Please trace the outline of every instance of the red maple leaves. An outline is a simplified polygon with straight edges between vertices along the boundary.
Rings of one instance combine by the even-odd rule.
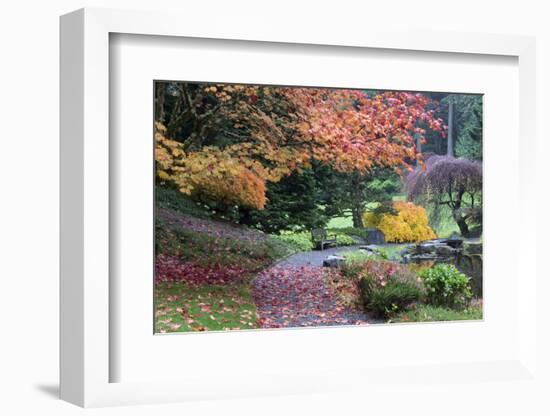
[[[155,276],[156,282],[183,282],[192,285],[219,284],[225,284],[238,283],[242,281],[247,271],[236,265],[216,265],[207,267],[198,265],[194,263],[181,261],[178,257],[159,254],[156,260],[156,271]]]
[[[296,106],[296,113],[301,121],[297,125],[303,141],[312,144],[312,157],[323,162],[330,162],[337,170],[345,172],[356,171],[368,171],[374,166],[401,168],[410,166],[410,161],[422,158],[416,148],[416,140],[424,141],[426,130],[444,131],[442,120],[435,118],[434,111],[427,108],[431,100],[425,95],[406,92],[386,92],[374,95],[362,90],[328,89],[324,88],[289,88],[284,90],[284,94]]]
[[[261,273],[253,282],[253,295],[258,311],[260,327],[268,328],[316,326],[339,325],[354,325],[368,323],[366,317],[363,313],[354,311],[338,304],[332,291],[325,283],[324,269],[320,267],[286,267],[274,267]]]

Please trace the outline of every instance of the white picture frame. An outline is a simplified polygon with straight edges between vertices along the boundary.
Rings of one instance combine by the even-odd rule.
[[[178,401],[211,398],[335,391],[401,378],[404,383],[441,382],[452,380],[477,383],[487,380],[536,381],[536,271],[533,251],[526,245],[517,245],[517,265],[524,273],[517,295],[518,344],[509,356],[495,361],[420,363],[414,369],[383,366],[379,368],[333,369],[324,373],[326,377],[304,372],[273,374],[264,379],[224,386],[206,378],[192,377],[176,381],[134,382],[112,382],[110,368],[118,358],[110,347],[110,310],[114,308],[109,278],[112,265],[109,252],[110,234],[110,171],[113,167],[109,152],[109,35],[117,33],[122,34],[212,39],[290,44],[435,52],[443,54],[500,55],[517,58],[519,70],[519,138],[529,144],[520,148],[518,155],[519,173],[518,230],[520,241],[536,241],[536,218],[529,209],[536,193],[532,180],[536,167],[531,161],[535,159],[535,40],[529,37],[464,33],[439,33],[405,30],[388,26],[384,28],[354,28],[329,34],[324,29],[312,25],[306,30],[290,27],[281,32],[279,25],[266,23],[261,26],[241,27],[237,34],[233,22],[223,20],[207,28],[198,21],[188,20],[182,25],[182,17],[172,13],[126,11],[102,9],[82,9],[61,17],[61,352],[61,398],[82,407]]]

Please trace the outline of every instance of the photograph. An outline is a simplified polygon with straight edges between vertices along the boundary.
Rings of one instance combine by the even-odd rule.
[[[154,334],[170,333],[388,324],[483,319],[483,168],[483,94],[298,86],[260,85],[158,80],[153,82],[155,183]]]

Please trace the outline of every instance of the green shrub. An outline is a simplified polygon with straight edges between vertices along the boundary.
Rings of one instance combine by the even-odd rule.
[[[361,282],[362,293],[369,294],[366,304],[367,309],[379,317],[387,317],[404,310],[413,303],[418,301],[422,298],[423,292],[421,288],[416,284],[410,281],[402,279],[390,279],[386,285],[382,287],[373,287],[372,279],[368,278],[364,278]]]
[[[348,227],[334,227],[328,229],[332,232],[337,232],[337,233],[346,235],[351,237],[355,237],[366,238],[366,231],[364,228]],[[329,225],[331,225],[330,222]]]
[[[360,265],[360,264],[373,259],[375,255],[365,250],[355,250],[357,251],[352,251],[344,253],[342,256],[346,258],[345,263],[349,265],[356,264],[356,263]]]
[[[284,242],[290,246],[296,251],[310,251],[315,249],[314,245],[311,238],[311,232],[307,231],[300,232],[284,232],[279,235],[273,235],[274,238]],[[337,235],[338,246],[346,246],[355,244],[353,238],[334,230],[330,231],[329,229],[328,233]]]
[[[310,251],[314,249],[313,243],[311,239],[311,234],[308,232],[302,232],[294,233],[290,232],[286,232],[279,235],[274,235],[273,238],[277,239],[287,244],[296,251]]]
[[[419,305],[417,307],[407,311],[402,312],[392,319],[392,322],[421,322],[444,321],[473,320],[478,320],[482,319],[482,309],[480,305],[476,306],[471,306],[463,309],[457,310],[429,305]]]
[[[338,246],[347,246],[356,244],[355,240],[347,234],[343,233],[336,229],[332,230],[328,230],[329,235],[330,234],[336,234],[337,236]]]
[[[386,318],[391,315],[402,311],[412,303],[421,301],[424,295],[424,290],[422,282],[412,270],[406,265],[372,258],[365,260],[358,258],[353,258],[346,261],[341,268],[342,274],[350,279],[354,279],[358,281],[364,305],[367,310],[377,316]]]
[[[464,306],[472,297],[472,293],[469,284],[469,277],[457,270],[453,265],[445,264],[438,264],[430,268],[420,271],[419,275],[422,279],[426,288],[428,302],[436,306],[445,306],[453,308],[459,308]]]
[[[210,218],[214,217],[213,213],[208,208],[190,199],[178,190],[170,188],[165,188],[160,186],[156,186],[155,191],[156,207],[170,209],[179,213],[190,215],[201,218]]]

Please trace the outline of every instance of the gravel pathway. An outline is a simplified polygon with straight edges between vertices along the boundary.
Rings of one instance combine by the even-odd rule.
[[[353,325],[366,324],[371,322],[364,312],[351,310],[337,304],[334,295],[324,282],[324,275],[326,269],[316,266],[295,266],[288,264],[278,264],[260,274],[253,282],[253,295],[259,317],[260,325],[265,328],[319,326],[344,325]]]
[[[324,251],[319,250],[297,253],[286,258],[277,263],[277,266],[322,266],[323,260],[330,255],[338,255],[347,252],[359,250],[359,244],[357,245],[331,248],[323,250]]]

